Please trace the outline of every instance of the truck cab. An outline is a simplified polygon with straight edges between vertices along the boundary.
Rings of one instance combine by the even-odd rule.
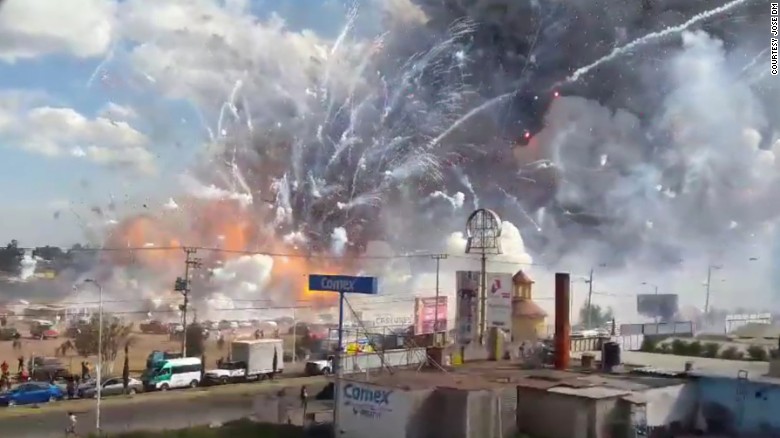
[[[247,364],[242,361],[232,361],[228,362],[222,362],[218,364],[218,368],[205,371],[204,377],[207,383],[214,384],[226,384],[246,380],[246,376]]]
[[[335,358],[332,354],[325,359],[321,360],[313,360],[307,361],[305,366],[304,371],[307,376],[330,375],[333,371],[333,366]]]

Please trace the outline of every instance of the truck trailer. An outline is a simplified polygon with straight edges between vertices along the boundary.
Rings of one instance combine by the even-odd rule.
[[[205,374],[205,378],[211,383],[224,383],[248,380],[261,380],[267,378],[271,378],[276,374],[283,372],[284,367],[282,339],[258,339],[256,340],[239,340],[231,342],[231,361],[222,363],[217,369],[208,370]]]

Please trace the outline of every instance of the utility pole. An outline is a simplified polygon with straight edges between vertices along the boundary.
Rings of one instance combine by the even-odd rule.
[[[585,329],[590,329],[592,321],[592,304],[593,286],[593,282],[594,270],[595,269],[591,268],[588,281],[587,281],[589,286],[587,303],[586,310],[587,308],[586,325]]]
[[[187,353],[186,349],[187,331],[187,314],[189,303],[189,294],[191,290],[190,270],[201,267],[201,260],[193,256],[198,251],[194,248],[185,247],[184,250],[186,255],[184,277],[178,277],[175,282],[174,290],[180,292],[183,296],[183,304],[178,307],[182,312],[182,323],[183,329],[181,347],[182,357],[186,357]]]
[[[482,252],[481,259],[480,286],[480,330],[479,334],[480,344],[484,345],[487,342],[486,335],[487,328],[486,311],[487,296],[486,291],[486,275],[487,277],[486,266],[487,256],[485,252]]]
[[[706,319],[708,314],[709,309],[710,299],[711,284],[712,270],[720,268],[711,264],[708,265],[706,285],[706,292],[705,299],[704,314]]]
[[[446,254],[436,254],[431,256],[432,259],[436,260],[436,291],[435,298],[434,321],[433,329],[435,345],[441,345],[439,341],[439,316],[438,312],[439,310],[440,288],[440,263],[442,259],[447,259],[448,255]]]

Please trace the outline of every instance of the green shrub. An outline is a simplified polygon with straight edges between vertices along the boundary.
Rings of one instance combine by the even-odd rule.
[[[769,356],[767,349],[761,346],[756,345],[752,345],[747,348],[747,353],[750,360],[757,361],[767,361]]]
[[[689,343],[687,347],[688,352],[688,356],[698,357],[702,356],[703,350],[703,346],[700,341],[696,341]]]
[[[703,347],[702,356],[708,358],[718,358],[718,353],[720,349],[720,344],[714,342],[704,343]]]
[[[656,352],[657,350],[658,345],[657,341],[656,341],[651,338],[646,336],[643,340],[640,349],[640,351],[645,352]]]
[[[722,351],[720,354],[721,359],[736,360],[740,360],[744,357],[744,353],[733,346],[730,346]]]
[[[677,355],[684,356],[688,355],[688,350],[689,344],[679,339],[674,339],[671,344],[671,350],[672,354]]]
[[[670,345],[671,344],[666,343],[665,344],[661,344],[657,347],[656,352],[662,354],[670,354],[672,353],[672,349]]]

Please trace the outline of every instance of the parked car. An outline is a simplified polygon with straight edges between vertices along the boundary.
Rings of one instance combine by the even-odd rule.
[[[31,379],[39,381],[48,381],[51,379],[55,379],[55,380],[69,377],[71,374],[68,369],[59,359],[48,357],[34,357],[32,360],[33,367],[32,368]]]
[[[20,335],[17,329],[13,327],[4,327],[0,329],[0,341],[5,341],[17,339],[21,336]]]
[[[169,327],[165,324],[156,320],[152,320],[147,322],[141,323],[139,327],[142,333],[147,334],[169,334]]]
[[[101,396],[109,396],[125,394],[123,380],[121,377],[111,377],[103,380],[103,384],[101,390]],[[91,380],[81,385],[80,384],[77,390],[77,396],[80,398],[93,398],[97,396],[97,388],[95,380]],[[143,391],[143,385],[141,381],[130,377],[128,384],[128,394],[134,394]]]
[[[43,403],[61,400],[65,397],[61,388],[56,385],[44,382],[29,382],[20,385],[7,393],[0,394],[0,405],[10,406]]]
[[[46,321],[35,321],[30,328],[31,337],[39,339],[56,339],[61,334],[54,327],[53,323]]]

